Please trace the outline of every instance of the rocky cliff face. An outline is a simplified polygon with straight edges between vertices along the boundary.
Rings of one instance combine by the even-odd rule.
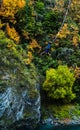
[[[37,94],[36,98],[32,98],[32,99],[29,97],[27,89],[20,90],[21,92],[13,87],[12,89],[12,87],[8,87],[3,93],[0,93],[0,123],[1,127],[5,126],[6,127],[4,128],[9,127],[14,124],[15,124],[16,127],[22,126],[24,125],[28,127],[32,127],[32,128],[36,126],[40,119],[40,96],[38,95]],[[14,127],[13,127],[14,129],[16,128]]]
[[[6,127],[4,128],[9,127],[14,124],[15,124],[16,127],[24,125],[27,126],[31,127],[35,127],[40,120],[40,98],[39,91],[37,87],[39,87],[36,81],[34,83],[32,78],[31,81],[33,83],[29,83],[27,80],[28,77],[26,77],[26,83],[23,79],[24,84],[23,84],[24,86],[20,85],[22,84],[18,84],[21,82],[21,78],[19,82],[19,77],[15,77],[21,74],[18,72],[17,71],[18,75],[17,75],[9,70],[6,71],[5,69],[1,70],[0,68],[0,75],[1,73],[0,80],[1,78],[0,87],[0,125],[1,127],[5,126]],[[10,76],[12,75],[12,78],[14,74],[14,76],[16,81],[14,81]]]
[[[0,126],[1,130],[12,129],[16,130],[15,129],[15,127],[25,126],[30,128],[34,128],[39,123],[40,119],[40,101],[39,86],[39,82],[37,74],[35,68],[32,64],[29,66],[25,66],[17,56],[15,56],[13,52],[7,49],[0,49]]]

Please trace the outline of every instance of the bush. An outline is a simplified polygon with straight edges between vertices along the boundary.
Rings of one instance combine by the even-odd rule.
[[[72,87],[75,80],[74,75],[75,74],[71,73],[67,66],[63,65],[64,66],[60,65],[59,65],[57,69],[50,68],[50,69],[46,71],[46,79],[43,84],[43,90],[45,90],[47,92],[48,96],[49,97],[53,99],[64,99],[65,102],[71,102],[71,99],[72,101],[75,97],[75,95],[72,91]]]

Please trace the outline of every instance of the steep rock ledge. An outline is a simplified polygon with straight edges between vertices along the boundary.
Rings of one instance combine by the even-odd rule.
[[[22,91],[19,94],[19,90],[15,89],[14,87],[12,88],[13,87],[8,87],[5,91],[5,92],[0,94],[0,125],[3,126],[8,127],[14,123],[15,124],[16,122],[16,127],[24,125],[30,127],[35,127],[38,122],[39,122],[40,118],[40,97],[38,94],[36,98],[31,99],[28,97],[28,93],[27,89],[20,90]]]
[[[9,50],[5,48],[1,49],[3,50],[0,49],[0,126],[1,130],[12,129],[10,130],[15,129],[15,127],[25,126],[31,128],[35,128],[39,122],[40,120],[40,101],[39,84],[39,80],[36,69],[35,68],[33,64],[27,66],[20,60],[23,58],[19,59],[19,57],[15,56],[14,52],[11,51],[13,50]],[[18,52],[20,57],[21,57],[21,55],[18,50]]]

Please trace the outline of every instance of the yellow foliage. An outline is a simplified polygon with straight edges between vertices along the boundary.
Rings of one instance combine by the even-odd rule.
[[[23,30],[23,36],[27,39],[29,39],[29,32],[27,32]]]
[[[70,13],[73,19],[80,23],[80,0],[72,0],[70,11]],[[71,14],[71,12],[72,12],[72,13]],[[74,12],[74,13],[73,14],[73,12]]]
[[[68,27],[66,23],[65,23],[61,30],[60,29],[60,33],[59,31],[57,35],[58,37],[59,38],[66,38],[66,36],[70,34],[70,30],[69,32]]]
[[[19,8],[23,8],[24,7],[26,3],[25,4],[25,0],[18,0],[18,6]]]
[[[29,0],[28,3],[29,7],[30,6],[33,4],[34,0]]]
[[[80,78],[80,67],[77,67],[76,65],[75,72],[75,78]]]
[[[26,64],[30,64],[33,58],[32,53],[33,52],[28,51],[27,58],[25,62]]]
[[[14,1],[8,0],[3,0],[3,5],[7,7],[10,7],[11,6],[15,8],[16,7],[20,7],[21,8],[25,6],[26,2],[25,0],[12,0]]]
[[[70,28],[70,38],[68,39],[71,39],[72,44],[75,46],[77,46],[79,42],[79,26],[78,28],[77,24],[71,23],[69,24]]]
[[[27,58],[25,62],[25,64],[29,65],[31,62],[29,58]]]
[[[27,46],[28,52],[27,57],[26,64],[30,64],[33,59],[33,57],[32,53],[34,50],[34,49],[38,48],[38,50],[41,49],[40,45],[38,43],[35,39],[32,39],[31,43]]]
[[[72,0],[71,6],[72,10],[77,9],[77,5],[78,7],[80,5],[80,1],[78,0]]]
[[[60,12],[64,11],[64,0],[55,0],[55,5],[54,10],[56,11],[60,11]]]
[[[32,52],[28,51],[27,57],[28,56],[31,60],[32,58]]]
[[[11,27],[13,28],[11,28],[8,23],[6,29],[6,30],[9,37],[17,43],[19,43],[20,38],[18,34],[15,29],[16,28]]]
[[[32,51],[36,48],[42,49],[41,48],[40,46],[35,39],[32,39],[32,43],[31,41],[30,45],[28,45],[28,49],[32,50]]]
[[[76,35],[74,36],[73,37],[73,45],[77,46],[78,44],[78,36]]]
[[[31,43],[27,46],[28,52],[27,57],[26,64],[30,64],[33,59],[33,56],[31,51],[34,51],[35,48],[37,48],[41,49],[40,45],[39,45],[35,39],[32,39]]]
[[[20,8],[23,8],[25,6],[26,2],[25,0],[3,0],[3,5],[0,11],[0,15],[6,17],[10,18],[14,18],[14,16]]]

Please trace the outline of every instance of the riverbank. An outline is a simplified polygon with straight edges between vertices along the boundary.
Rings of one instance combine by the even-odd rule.
[[[50,124],[56,126],[71,125],[80,125],[80,105],[78,104],[73,104],[75,105],[71,104],[67,104],[69,105],[52,105],[44,106],[43,104],[42,111],[42,124]]]

